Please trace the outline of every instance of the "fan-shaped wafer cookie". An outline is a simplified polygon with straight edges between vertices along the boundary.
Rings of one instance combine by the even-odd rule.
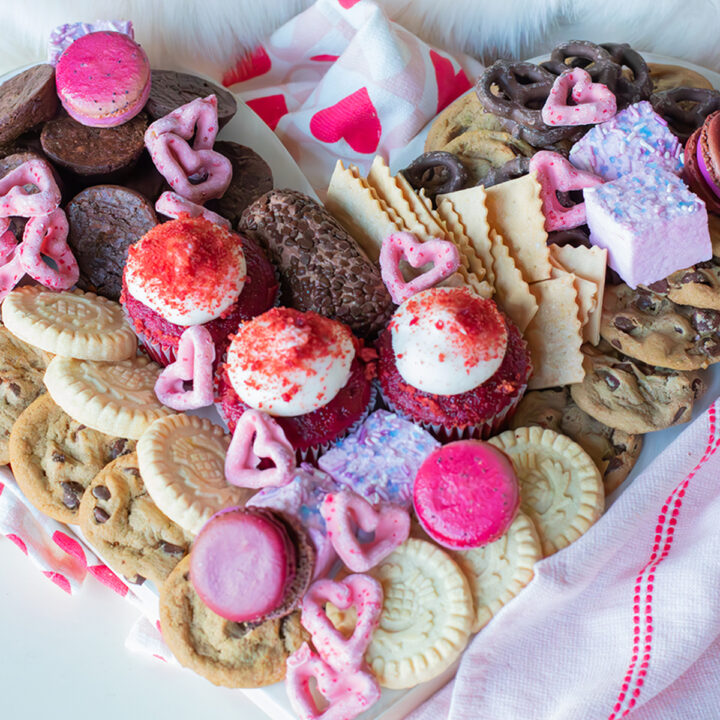
[[[29,344],[56,355],[96,361],[119,361],[135,355],[137,345],[136,336],[128,323],[119,304],[97,295],[80,291],[58,292],[47,290],[39,286],[24,286],[13,291],[6,297],[2,305],[2,321],[12,333]]]
[[[115,363],[102,363],[57,356],[51,361],[45,374],[44,382],[54,401],[69,415],[78,422],[106,434],[136,439],[140,438],[153,421],[174,412],[158,402],[154,392],[154,385],[161,370],[160,366],[144,357],[138,356]]]
[[[521,494],[521,510],[531,518],[539,534],[544,555],[548,556],[565,547],[578,538],[600,517],[604,508],[604,491],[600,473],[589,455],[576,443],[565,436],[550,430],[534,426],[509,430],[487,441],[504,452],[510,459],[520,482]]]

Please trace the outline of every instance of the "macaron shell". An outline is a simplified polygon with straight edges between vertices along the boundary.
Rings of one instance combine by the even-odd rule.
[[[413,494],[414,507],[419,521],[430,537],[443,546],[453,549],[464,549],[482,546],[495,540],[505,533],[516,514],[520,500],[518,480],[511,463],[503,453],[481,441],[468,440],[450,443],[432,452],[426,459],[417,473]]]
[[[56,87],[62,104],[69,115],[79,122],[94,127],[104,127],[120,125],[133,117],[142,110],[149,96],[151,80],[149,61],[143,49],[128,36],[117,32],[96,32],[83,36],[71,44],[61,56],[56,69]]]
[[[707,117],[701,129],[700,136],[698,140],[698,159],[701,172],[703,171],[703,165],[706,172],[710,177],[705,179],[710,181],[707,183],[716,195],[720,195],[720,112],[716,112]]]
[[[708,211],[720,214],[720,199],[713,192],[703,177],[698,165],[697,155],[698,145],[702,129],[701,127],[690,136],[685,145],[683,178],[693,192],[705,202]]]

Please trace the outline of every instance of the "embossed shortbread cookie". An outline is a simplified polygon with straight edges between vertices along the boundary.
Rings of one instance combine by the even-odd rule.
[[[364,657],[381,686],[389,688],[408,688],[436,677],[453,664],[465,648],[474,622],[473,602],[467,579],[449,555],[432,543],[418,539],[410,538],[377,566],[367,572],[382,583],[384,598],[380,621]],[[332,605],[328,605],[327,612],[332,622],[341,629],[351,616],[345,616]]]
[[[234,688],[256,688],[279,682],[285,677],[287,658],[310,638],[300,623],[300,612],[296,611],[286,616],[259,623],[238,623],[222,618],[207,607],[198,596],[190,580],[188,555],[175,568],[160,589],[160,620],[163,638],[179,662],[216,685]]]
[[[532,521],[523,512],[519,512],[507,532],[497,540],[484,546],[463,551],[452,551],[450,554],[467,578],[473,598],[475,616],[472,632],[477,632],[489,622],[499,609],[519,593],[532,579],[534,575],[533,565],[542,558],[541,542]]]
[[[521,510],[528,515],[533,522],[540,537],[544,556],[548,556],[565,547],[578,538],[600,517],[604,508],[604,491],[599,471],[590,457],[579,445],[565,436],[548,429],[537,427],[525,427],[505,432],[487,441],[508,455],[520,482],[521,496]]]
[[[35,507],[59,522],[78,523],[78,511],[83,495],[93,479],[108,463],[119,456],[134,451],[135,442],[97,432],[70,418],[46,393],[37,398],[18,418],[10,435],[9,452],[13,473],[23,493]]]
[[[0,465],[9,464],[8,443],[12,426],[20,415],[36,397],[45,392],[43,376],[51,356],[43,351],[37,349],[18,339],[5,328],[0,326]]]
[[[115,363],[106,363],[60,357],[55,357],[48,366],[44,380],[48,391],[58,405],[75,420],[104,433],[138,439],[155,419],[174,413],[170,409],[160,404],[155,395],[154,385],[161,370],[160,366],[144,357],[135,357]]]
[[[244,505],[253,494],[252,490],[231,485],[225,479],[225,460],[230,438],[222,429],[208,420],[194,415],[180,414],[156,420],[138,442],[138,454],[141,472],[147,488],[156,504],[165,514],[190,533],[196,534],[214,513],[225,507]]]
[[[2,321],[12,333],[29,344],[56,355],[99,361],[116,361],[132,357],[136,351],[137,343],[135,334],[125,319],[121,306],[117,303],[97,295],[80,291],[57,292],[45,289],[40,286],[24,286],[13,291],[6,297],[2,305]]]
[[[84,494],[79,509],[79,523],[85,536],[113,570],[135,584],[141,583],[147,578],[159,586],[189,550],[191,537],[159,510],[148,493],[140,474],[136,452],[115,459],[98,473]]]

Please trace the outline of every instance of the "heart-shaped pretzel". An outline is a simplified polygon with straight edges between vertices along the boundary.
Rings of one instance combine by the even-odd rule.
[[[348,670],[360,668],[363,664],[363,658],[379,621],[383,603],[383,592],[381,584],[369,575],[352,574],[338,582],[327,579],[318,580],[307,591],[302,602],[302,625],[310,632],[314,645],[324,660],[337,670]],[[351,637],[347,638],[335,628],[325,612],[325,605],[328,601],[341,610],[346,610],[354,606],[357,612],[357,621]]]
[[[568,192],[598,185],[603,183],[601,178],[591,173],[576,169],[568,160],[558,153],[547,151],[540,151],[531,158],[530,165],[530,170],[535,173],[541,186],[540,193],[545,219],[545,228],[548,232],[556,230],[573,228],[585,223],[586,218],[585,203],[579,203],[569,208],[562,205],[557,196],[557,191],[563,191]]]
[[[679,87],[653,94],[650,99],[653,108],[668,124],[671,130],[681,142],[685,143],[693,132],[702,126],[706,118],[715,111],[720,110],[720,92],[703,88]]]
[[[154,121],[148,128],[146,132],[146,141],[149,134],[156,137],[166,133],[172,133],[179,136],[188,141],[193,140],[193,149],[197,150],[213,148],[218,129],[217,97],[212,94],[204,98],[198,98],[177,108],[165,116]]]
[[[0,218],[5,218],[13,216],[28,217],[43,216],[48,215],[59,206],[61,195],[50,166],[46,161],[36,158],[25,162],[0,179]],[[25,186],[34,186],[39,192],[29,192]]]
[[[326,522],[328,537],[339,557],[348,568],[355,572],[365,572],[378,564],[406,540],[409,534],[410,522],[409,514],[402,507],[391,504],[382,504],[377,511],[368,501],[350,490],[344,490],[337,493],[330,493],[326,495],[320,510]],[[361,544],[356,535],[355,525],[365,533],[374,533],[374,538],[370,541]]]
[[[18,251],[21,265],[25,272],[42,285],[57,290],[65,290],[74,286],[79,277],[79,266],[67,242],[69,227],[65,212],[58,208],[47,215],[30,218],[25,227],[23,239]],[[43,255],[53,260],[56,267],[52,267],[43,259]]]
[[[225,218],[202,206],[192,202],[174,192],[167,191],[162,193],[155,203],[155,209],[157,213],[176,219],[182,215],[186,215],[193,218],[201,216],[207,220],[228,229],[231,229],[231,223]]]
[[[286,690],[292,707],[302,720],[352,720],[373,705],[380,698],[380,688],[377,681],[373,675],[363,670],[341,673],[336,671],[320,657],[312,652],[306,642],[301,647],[287,658]],[[318,691],[329,704],[324,711],[319,710],[310,688],[310,681],[313,677],[316,681]]]
[[[608,120],[616,114],[617,106],[614,94],[602,83],[593,83],[590,74],[581,68],[572,68],[558,76],[542,109],[542,118],[547,125],[581,125],[596,124]],[[576,105],[567,105],[569,92]]]
[[[191,326],[184,330],[179,340],[175,361],[163,369],[155,383],[154,390],[159,401],[168,407],[180,411],[202,408],[211,405],[214,399],[213,388],[213,363],[216,355],[215,346],[209,331],[204,326]],[[184,386],[185,382],[192,382],[192,389],[186,390]]]
[[[14,235],[11,230],[7,230],[0,235],[0,302],[13,289],[24,275],[24,271],[21,264],[18,250],[19,246]]]
[[[231,443],[227,453],[225,464],[225,473],[227,481],[231,484],[249,488],[277,487],[286,485],[291,481],[296,468],[296,458],[294,449],[287,439],[283,430],[275,420],[265,412],[249,409],[242,414],[236,425]],[[258,466],[263,458],[270,459],[275,466],[259,470]]]
[[[416,293],[434,286],[454,273],[460,265],[460,256],[457,248],[452,242],[437,238],[422,242],[411,232],[399,232],[388,235],[382,243],[379,260],[382,278],[394,303],[399,304]],[[402,259],[406,260],[412,267],[416,268],[431,261],[434,267],[406,283],[400,271],[399,264]]]

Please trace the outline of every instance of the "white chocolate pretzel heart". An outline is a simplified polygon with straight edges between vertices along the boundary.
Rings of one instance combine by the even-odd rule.
[[[13,216],[30,217],[48,215],[59,206],[61,195],[50,166],[47,162],[41,159],[33,159],[25,162],[0,179],[0,218],[5,218]],[[29,185],[34,186],[38,192],[30,192],[25,188]]]
[[[593,83],[590,74],[581,67],[566,70],[556,78],[542,110],[542,118],[545,124],[552,126],[570,126],[595,124],[607,121],[617,113],[616,97],[608,87],[600,83]],[[575,104],[570,107],[567,103],[569,91]]]
[[[24,274],[24,271],[21,264],[18,250],[19,246],[13,233],[9,230],[0,235],[0,302],[16,286]]]
[[[184,330],[179,341],[176,360],[165,368],[159,375],[154,388],[156,396],[161,403],[175,410],[183,411],[205,407],[213,404],[213,363],[215,359],[215,347],[210,333],[204,326],[192,326]],[[192,381],[192,389],[188,390],[184,389],[184,383]]]
[[[434,286],[454,273],[460,265],[460,258],[458,249],[452,242],[437,238],[422,242],[411,232],[399,232],[388,235],[382,243],[379,260],[382,278],[394,302],[400,304],[416,293]],[[413,267],[417,268],[429,262],[433,262],[433,267],[409,282],[404,281],[398,265],[403,258]]]
[[[369,575],[354,574],[344,578],[338,582],[327,579],[318,580],[307,591],[302,602],[302,624],[311,634],[314,645],[324,660],[336,670],[356,669],[361,667],[373,633],[378,624],[383,603],[383,592],[381,584]],[[341,610],[346,610],[354,606],[357,611],[357,622],[351,636],[347,638],[337,630],[328,618],[324,606],[328,601]]]
[[[177,108],[164,117],[158,119],[151,124],[146,132],[146,141],[149,134],[156,136],[166,133],[172,133],[181,137],[188,141],[193,139],[193,150],[212,149],[214,144],[218,129],[217,97],[212,94],[204,98],[198,98]]]
[[[365,572],[379,563],[405,541],[409,535],[410,521],[409,514],[399,506],[391,504],[381,504],[379,511],[363,498],[352,491],[344,490],[337,493],[328,493],[324,499],[321,509],[321,513],[326,522],[328,536],[339,557],[349,569],[355,572]],[[357,539],[354,526],[367,533],[374,533],[374,540],[361,544]]]
[[[296,468],[296,459],[294,450],[281,427],[271,416],[264,412],[248,408],[242,415],[237,423],[225,462],[225,474],[228,482],[239,487],[258,488],[284,486],[291,481]],[[262,458],[270,459],[274,466],[264,469],[257,468]]]

